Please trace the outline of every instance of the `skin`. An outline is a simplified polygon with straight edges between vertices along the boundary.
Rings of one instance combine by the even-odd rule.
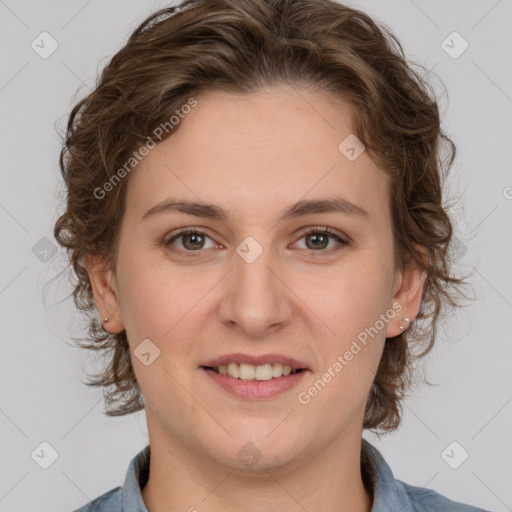
[[[373,498],[364,486],[359,465],[364,408],[386,339],[399,335],[404,316],[413,320],[419,309],[425,276],[412,265],[403,272],[394,268],[392,229],[387,176],[376,169],[366,152],[351,162],[337,148],[352,131],[350,106],[341,99],[326,93],[280,85],[245,96],[213,91],[195,98],[199,101],[172,136],[157,145],[129,175],[126,209],[122,223],[116,274],[98,257],[87,256],[86,263],[100,315],[111,319],[104,327],[113,334],[126,328],[136,377],[144,394],[151,454],[149,480],[142,492],[148,511],[298,511],[309,510],[370,512]],[[199,366],[217,356],[235,352],[284,354],[305,362],[310,370],[297,387],[265,401],[249,401],[234,397],[212,382]],[[348,349],[355,338],[395,304],[404,308],[305,406],[296,399],[299,392],[307,390]],[[278,223],[279,212],[299,200],[330,197],[335,192],[366,210],[368,219],[336,212],[316,213]],[[148,209],[169,197],[217,204],[232,215],[227,222],[172,212],[140,220]],[[160,349],[160,356],[145,367],[132,351],[148,337]],[[235,250],[247,236],[252,236],[264,250],[254,262],[248,264]],[[301,235],[303,228],[317,227],[320,234],[326,226],[350,243],[344,247],[331,237],[315,246],[315,235]],[[250,441],[262,457],[250,469],[237,458],[237,452]],[[184,236],[165,246],[179,228],[194,227],[207,232],[206,237],[193,240]]]

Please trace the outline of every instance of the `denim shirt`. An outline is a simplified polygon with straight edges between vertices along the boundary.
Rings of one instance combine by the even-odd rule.
[[[446,512],[486,512],[485,510],[450,500],[437,492],[420,487],[412,486],[394,478],[393,473],[381,454],[376,448],[363,438],[362,443],[362,468],[365,479],[373,490],[373,504],[371,512],[425,512],[429,511]],[[123,485],[110,490],[74,512],[148,512],[142,498],[141,490],[146,485],[149,475],[150,445],[148,445],[130,461]]]

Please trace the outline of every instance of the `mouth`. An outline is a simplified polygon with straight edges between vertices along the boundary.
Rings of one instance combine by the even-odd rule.
[[[254,355],[240,354],[228,354],[206,362],[199,368],[212,382],[233,396],[246,401],[257,401],[275,398],[298,385],[301,380],[311,371],[304,363],[292,358],[282,355],[274,354]]]

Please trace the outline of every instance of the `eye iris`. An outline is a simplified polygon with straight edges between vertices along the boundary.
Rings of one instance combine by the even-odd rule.
[[[328,236],[324,234],[318,233],[314,233],[306,236],[306,240],[317,239],[315,240],[321,239],[320,245],[315,243],[314,243],[312,248],[324,248],[328,245],[325,244],[326,241],[328,244]],[[322,245],[322,242],[324,242],[324,245]],[[309,248],[309,243],[308,246]]]
[[[183,241],[183,246],[188,249],[200,249],[204,243],[203,235],[196,233],[188,233],[190,234],[186,234],[182,235]],[[188,240],[190,239],[194,240],[191,247],[189,246],[188,245],[186,241]],[[197,242],[198,238],[201,241]],[[194,245],[198,243],[199,247],[196,245]]]

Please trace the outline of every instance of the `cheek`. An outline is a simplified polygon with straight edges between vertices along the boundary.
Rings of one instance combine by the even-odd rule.
[[[386,302],[387,294],[381,277],[376,272],[369,272],[365,275],[348,274],[327,290],[326,295],[316,297],[316,308],[326,320],[329,330],[326,336],[318,336],[317,341],[317,349],[321,356],[322,365],[313,379],[299,390],[297,399],[308,415],[324,417],[325,424],[330,424],[334,432],[340,421],[346,421],[358,414],[363,413],[367,397],[376,373],[384,345],[387,323],[381,320],[388,307]]]
[[[194,308],[211,286],[206,276],[192,274],[190,270],[182,271],[171,269],[169,263],[152,261],[141,256],[126,259],[118,266],[122,284],[121,307],[123,318],[127,332],[132,334],[133,339],[153,338],[163,343],[169,337],[178,329],[182,323],[187,323],[187,315],[193,312]]]
[[[307,304],[329,328],[330,338],[334,339],[336,347],[343,347],[347,340],[354,338],[363,330],[372,326],[389,307],[389,300],[392,289],[392,278],[389,274],[390,270],[374,257],[365,258],[361,255],[354,255],[353,261],[342,264],[331,275],[311,277],[303,279],[301,284],[302,288],[298,293],[301,297],[307,297]]]
[[[366,264],[362,265],[362,257],[356,268],[348,265],[337,272],[336,279],[331,279],[330,284],[324,287],[322,293],[317,290],[308,304],[328,326],[327,335],[319,337],[317,341],[318,351],[322,353],[322,367],[318,373],[317,379],[309,389],[300,389],[305,393],[303,403],[310,401],[313,410],[317,407],[320,415],[323,407],[329,408],[335,416],[346,414],[347,410],[357,410],[364,405],[379,363],[385,339],[387,323],[394,315],[394,310],[390,312],[389,298],[392,282],[389,273],[377,259],[368,257]]]

